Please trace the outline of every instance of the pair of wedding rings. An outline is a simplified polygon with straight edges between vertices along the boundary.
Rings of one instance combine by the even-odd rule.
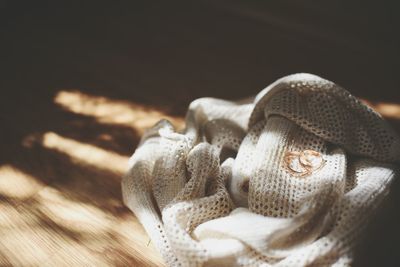
[[[300,152],[298,151],[288,151],[284,158],[284,162],[286,170],[292,175],[298,177],[304,177],[309,175],[319,170],[324,166],[325,162],[321,153],[313,150],[305,150]]]

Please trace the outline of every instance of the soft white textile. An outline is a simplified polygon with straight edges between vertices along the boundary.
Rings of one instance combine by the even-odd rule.
[[[336,84],[311,74],[294,74],[278,80],[259,93],[251,103],[238,103],[210,98],[202,98],[192,102],[187,113],[185,130],[179,134],[168,121],[161,121],[145,133],[139,146],[130,160],[130,169],[123,179],[122,184],[124,202],[135,213],[169,266],[348,266],[352,260],[352,249],[366,222],[388,192],[389,186],[394,177],[395,164],[400,160],[400,139],[379,115]]]

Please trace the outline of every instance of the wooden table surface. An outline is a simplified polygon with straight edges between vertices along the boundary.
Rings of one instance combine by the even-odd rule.
[[[120,177],[125,172],[128,158],[133,152],[143,131],[161,118],[167,118],[180,127],[187,106],[193,99],[204,96],[238,99],[253,95],[278,78],[295,72],[310,72],[335,81],[372,105],[400,132],[399,20],[395,1],[380,2],[364,1],[333,1],[319,5],[316,1],[215,1],[17,1],[0,1],[0,74],[0,266],[162,266],[162,261],[135,217],[121,202]],[[397,257],[399,234],[399,184],[397,180],[385,206],[374,220],[358,253],[358,266],[393,266]]]

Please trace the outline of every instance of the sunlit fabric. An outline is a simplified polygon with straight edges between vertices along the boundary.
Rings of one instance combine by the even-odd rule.
[[[388,192],[395,175],[395,170],[400,158],[400,138],[380,115],[357,99],[344,89],[334,83],[314,75],[302,73],[283,77],[262,90],[250,103],[238,103],[210,98],[201,98],[192,102],[186,115],[186,129],[182,132],[176,131],[168,121],[161,121],[145,133],[138,148],[130,159],[130,168],[122,180],[123,197],[126,204],[136,215],[159,250],[168,266],[196,267],[201,266],[349,266],[353,261],[354,248],[362,231]],[[221,152],[229,148],[233,153],[226,155]]]

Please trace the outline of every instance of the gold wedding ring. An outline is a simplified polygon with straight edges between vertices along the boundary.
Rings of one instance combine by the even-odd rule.
[[[297,151],[290,151],[286,152],[286,154],[284,158],[284,162],[286,170],[294,176],[303,177],[307,176],[320,169],[324,166],[325,162],[321,153],[313,150],[305,150],[301,152]]]

